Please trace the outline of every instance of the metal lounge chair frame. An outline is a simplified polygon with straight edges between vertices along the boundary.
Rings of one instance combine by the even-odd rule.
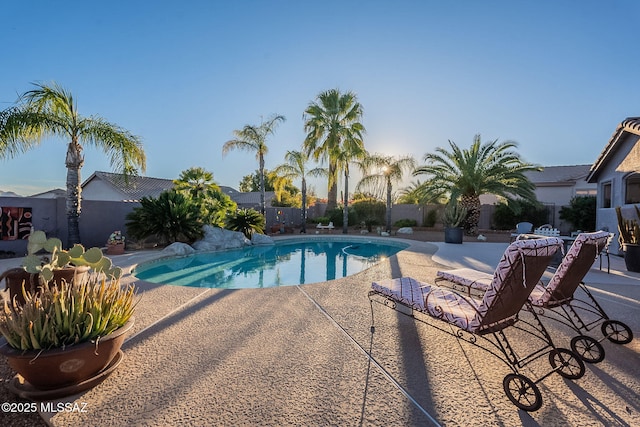
[[[570,341],[571,349],[585,361],[591,363],[598,363],[604,359],[605,351],[601,341],[608,340],[617,344],[627,344],[634,338],[630,327],[621,321],[610,319],[583,281],[585,276],[595,261],[606,247],[610,238],[610,233],[603,231],[590,233],[580,233],[558,267],[546,286],[541,281],[533,290],[529,298],[531,304],[540,316],[551,319],[572,328],[577,334]],[[490,285],[491,275],[471,269],[458,269],[450,271],[438,271],[436,281],[446,280],[456,289],[470,295],[475,291],[483,292]],[[599,326],[603,336],[599,340],[584,334]],[[584,296],[576,294],[576,289],[582,289]]]
[[[575,379],[582,377],[585,372],[585,366],[581,359],[568,349],[557,348],[535,312],[531,308],[532,319],[523,319],[520,311],[523,305],[530,305],[527,298],[538,282],[556,251],[562,247],[562,240],[557,237],[537,240],[517,241],[509,245],[496,269],[491,285],[480,300],[460,294],[449,288],[424,283],[408,277],[373,282],[369,296],[371,307],[371,332],[375,332],[373,303],[376,302],[394,309],[432,327],[485,350],[506,364],[513,371],[503,378],[503,388],[508,398],[518,407],[527,411],[535,411],[542,406],[542,397],[537,383],[556,372],[566,378]],[[521,369],[547,354],[552,369],[534,381],[522,374]],[[519,356],[507,336],[507,330],[525,336],[527,345],[533,342],[540,345],[535,350],[523,356]]]

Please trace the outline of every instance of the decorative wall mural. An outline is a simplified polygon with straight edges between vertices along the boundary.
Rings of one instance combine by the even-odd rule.
[[[28,239],[32,226],[32,208],[22,207],[2,207],[0,217],[0,238],[3,240],[9,240]]]

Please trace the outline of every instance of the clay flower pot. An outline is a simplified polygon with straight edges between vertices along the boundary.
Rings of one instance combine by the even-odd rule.
[[[120,243],[116,244],[108,244],[107,247],[107,252],[106,250],[107,255],[120,255],[124,253],[125,246],[124,243]]]
[[[55,349],[22,351],[10,347],[4,339],[0,340],[0,353],[6,357],[9,365],[33,387],[38,390],[73,389],[73,385],[85,383],[93,377],[98,376],[118,355],[127,334],[133,326],[135,320],[131,318],[127,323],[110,334],[99,339],[98,342],[90,341]]]
[[[34,294],[42,284],[39,274],[35,273],[30,273],[21,268],[14,268],[4,272],[0,277],[0,281],[4,278],[6,285],[6,289],[8,289],[11,300],[15,298],[18,303],[22,305],[25,301],[22,292],[22,284],[25,283],[25,290]],[[59,284],[63,282],[70,283],[85,280],[89,272],[90,268],[86,266],[78,267],[67,267],[54,271],[54,277],[50,283],[55,284]]]

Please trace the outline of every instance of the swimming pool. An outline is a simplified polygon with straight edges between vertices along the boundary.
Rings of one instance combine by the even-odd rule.
[[[133,275],[142,280],[156,283],[195,287],[222,288],[228,289],[259,288],[321,282],[345,277],[361,271],[409,246],[405,243],[386,241],[350,239],[351,240],[321,238],[310,240],[297,239],[278,242],[274,245],[264,246],[252,246],[229,251],[197,254],[184,257],[163,259],[142,264],[134,268]]]

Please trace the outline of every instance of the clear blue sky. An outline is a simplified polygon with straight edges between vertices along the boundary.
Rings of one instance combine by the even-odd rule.
[[[8,107],[35,82],[57,82],[74,93],[81,115],[98,115],[142,137],[147,155],[147,176],[174,179],[188,167],[199,166],[213,172],[217,183],[237,188],[240,178],[258,168],[253,154],[237,151],[222,157],[222,144],[233,137],[232,131],[276,112],[287,118],[268,142],[267,169],[280,164],[286,151],[299,148],[304,138],[302,112],[320,91],[335,88],[354,91],[364,108],[365,146],[369,151],[398,155],[412,154],[421,162],[423,155],[450,140],[467,147],[478,132],[484,140],[517,140],[523,159],[546,166],[594,163],[620,121],[627,117],[640,115],[640,57],[637,53],[639,2],[635,0],[601,1],[320,1],[78,1],[5,1],[0,12],[0,39],[3,49],[0,70],[0,108]],[[34,151],[0,162],[0,190],[27,195],[65,186],[66,169],[64,163],[67,140],[49,139]],[[105,155],[87,147],[82,180],[97,170],[111,171]],[[326,195],[326,185],[319,181],[313,184],[319,194]]]

